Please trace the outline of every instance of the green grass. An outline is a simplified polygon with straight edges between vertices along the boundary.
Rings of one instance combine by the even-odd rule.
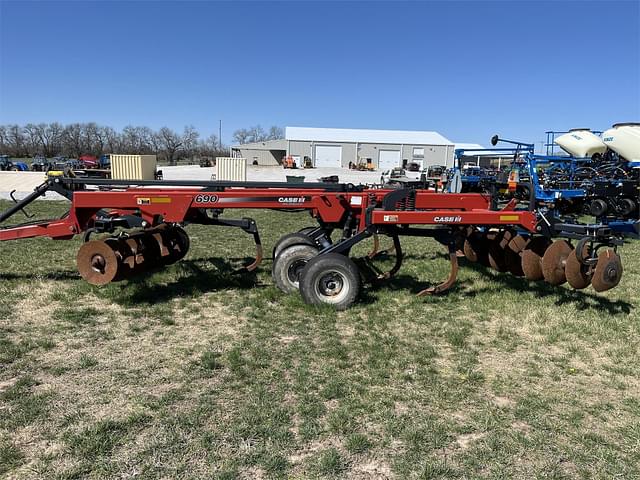
[[[30,478],[389,478],[640,478],[640,298],[640,242],[630,243],[620,249],[626,270],[620,287],[602,294],[530,282],[462,262],[458,286],[446,296],[416,297],[415,292],[446,277],[448,267],[443,248],[428,239],[405,240],[406,261],[396,278],[379,286],[365,288],[360,302],[347,312],[306,306],[298,295],[284,295],[271,284],[269,258],[255,273],[237,271],[253,254],[251,237],[228,228],[188,226],[192,247],[184,261],[140,278],[99,288],[79,279],[74,264],[79,241],[36,239],[0,243],[0,477]],[[266,253],[281,235],[311,224],[308,215],[242,211],[233,217],[252,216],[259,222]],[[62,214],[65,203],[37,202],[29,209],[42,218]],[[364,244],[354,254],[366,252]]]

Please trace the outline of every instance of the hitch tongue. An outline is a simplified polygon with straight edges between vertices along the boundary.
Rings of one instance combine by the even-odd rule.
[[[0,224],[17,212],[22,211],[30,219],[33,215],[26,214],[24,207],[32,202],[39,197],[44,195],[49,188],[49,182],[44,182],[44,183],[35,188],[33,192],[21,200],[16,199],[14,195],[15,190],[10,192],[10,196],[15,205],[3,212],[0,212]]]
[[[13,202],[17,205],[19,202],[19,200],[15,198],[14,194],[16,191],[15,189],[10,192],[10,196]],[[22,206],[19,210],[28,218],[33,218],[34,216],[33,214],[29,214]]]

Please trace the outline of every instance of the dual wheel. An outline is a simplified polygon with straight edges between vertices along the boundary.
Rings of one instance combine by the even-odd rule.
[[[320,305],[324,304],[331,305],[338,310],[348,309],[356,300],[359,293],[361,280],[358,268],[352,260],[343,255],[334,253],[318,256],[319,248],[315,241],[303,233],[299,232],[282,237],[274,248],[274,256],[272,274],[274,282],[279,289],[286,293],[290,293],[299,290],[305,302],[309,304]]]

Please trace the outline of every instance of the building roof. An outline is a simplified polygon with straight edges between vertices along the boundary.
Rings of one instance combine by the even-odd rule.
[[[411,131],[389,130],[346,129],[330,128],[286,127],[285,140],[304,141],[376,143],[385,144],[442,145],[453,145],[450,141],[438,133],[433,131]]]
[[[286,150],[286,139],[277,139],[275,140],[269,140],[260,142],[232,145],[231,148],[236,149],[261,150]]]
[[[465,150],[469,149],[478,150],[483,150],[486,148],[485,147],[479,144],[473,143],[464,143],[454,142],[455,146],[455,149],[465,149]],[[470,154],[472,153],[471,151]]]
[[[511,157],[514,155],[512,153],[498,152],[488,150],[483,146],[479,144],[471,143],[455,143],[455,149],[475,150],[477,151],[473,151],[465,152],[465,156],[476,157],[476,156],[499,157]]]

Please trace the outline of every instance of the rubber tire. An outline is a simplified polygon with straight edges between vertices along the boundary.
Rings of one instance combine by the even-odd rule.
[[[590,204],[590,209],[589,207],[590,214],[596,217],[600,217],[606,214],[608,210],[608,205],[604,200],[600,199],[594,199]]]
[[[297,244],[299,245],[292,245],[281,250],[274,261],[272,267],[272,277],[274,282],[278,289],[285,293],[291,293],[299,290],[299,281],[302,271],[310,259],[317,255],[318,249],[314,246]],[[300,270],[298,276],[298,282],[290,279],[289,270],[297,262],[305,262]]]
[[[361,279],[357,266],[352,260],[345,256],[334,253],[330,253],[324,255],[316,256],[309,261],[301,274],[300,281],[300,292],[305,303],[313,305],[331,305],[337,310],[346,310],[354,304],[358,296],[360,289]],[[347,287],[346,291],[340,298],[333,301],[326,301],[331,297],[323,295],[317,287],[322,277],[331,272],[336,272],[340,274],[343,282],[343,288]]]
[[[315,230],[320,227],[314,226],[310,226],[312,227],[305,227],[299,230],[297,233],[305,235],[308,235],[311,231]]]
[[[621,216],[626,217],[630,217],[637,210],[637,206],[633,199],[627,198],[622,198],[618,205],[619,212]]]
[[[286,248],[293,245],[307,245],[316,247],[316,244],[312,238],[305,234],[297,232],[293,233],[287,234],[282,237],[278,240],[273,248],[272,255],[272,260],[276,261],[275,260],[278,255],[282,249]]]

